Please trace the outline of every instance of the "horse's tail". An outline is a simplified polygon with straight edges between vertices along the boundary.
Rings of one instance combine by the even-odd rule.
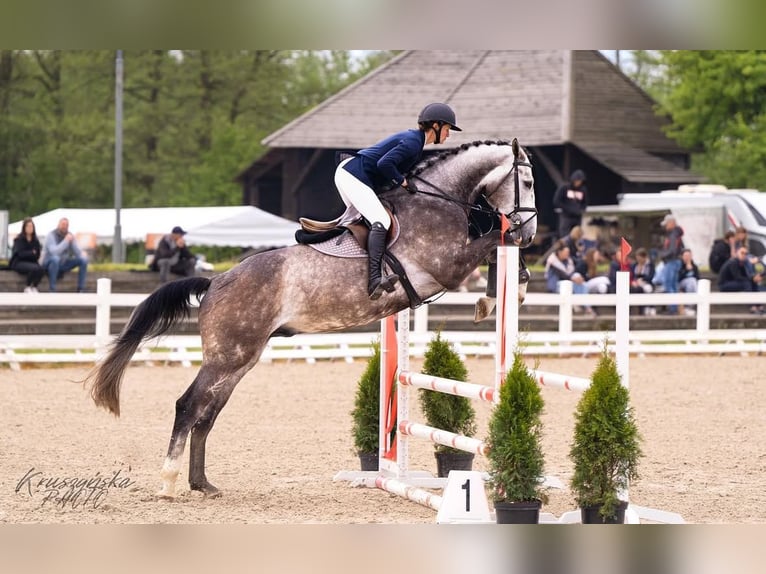
[[[190,295],[195,295],[198,301],[210,286],[210,279],[203,277],[193,277],[171,282],[157,289],[134,310],[127,324],[115,341],[111,344],[109,353],[94,369],[85,380],[92,382],[91,395],[96,405],[103,407],[119,417],[120,411],[119,399],[121,386],[125,369],[141,342],[165,334],[177,321],[190,316]]]

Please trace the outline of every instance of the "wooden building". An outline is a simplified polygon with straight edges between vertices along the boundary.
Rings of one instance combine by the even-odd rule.
[[[431,152],[476,140],[517,138],[532,153],[541,226],[556,228],[551,196],[558,185],[576,168],[586,171],[591,204],[615,204],[620,192],[654,192],[702,180],[688,171],[689,153],[663,134],[663,120],[654,114],[654,101],[598,51],[542,50],[518,51],[412,51],[403,53],[264,139],[270,150],[236,177],[243,187],[243,202],[295,221],[299,215],[328,220],[341,212],[343,206],[334,189],[335,150],[358,150],[396,131],[416,127],[416,115],[425,104],[435,101],[448,102],[456,111],[457,123],[465,131],[452,133],[446,145],[426,147]]]

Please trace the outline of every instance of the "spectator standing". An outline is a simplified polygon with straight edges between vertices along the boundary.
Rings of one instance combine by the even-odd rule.
[[[721,292],[755,292],[759,290],[759,285],[762,281],[762,274],[751,275],[748,269],[748,251],[746,247],[742,246],[737,249],[736,256],[728,260],[722,267],[719,273],[718,280],[718,287]],[[750,313],[763,313],[765,308],[761,305],[753,305],[750,309]]]
[[[642,293],[651,293],[655,290],[653,282],[655,271],[654,265],[652,262],[646,249],[642,247],[635,250],[635,261],[631,267],[631,287],[635,287],[635,292]],[[651,306],[646,306],[641,309],[642,315],[656,315],[656,308]]]
[[[58,223],[57,227],[46,236],[42,261],[42,266],[48,275],[50,292],[56,292],[57,280],[67,272],[78,267],[77,292],[84,292],[85,288],[88,263],[87,256],[80,248],[74,236],[69,230],[69,219],[61,218]]]
[[[680,292],[692,293],[696,293],[699,279],[699,272],[698,267],[693,260],[693,256],[691,250],[687,248],[682,251],[681,258],[681,267],[679,271],[679,288]],[[685,313],[688,315],[695,315],[695,305],[685,307]]]
[[[41,254],[41,245],[36,233],[35,225],[32,219],[28,217],[23,220],[22,227],[22,231],[14,240],[11,258],[9,264],[10,269],[26,276],[26,286],[23,293],[38,293],[37,287],[44,274],[44,269],[40,266],[39,261]]]
[[[665,230],[665,236],[662,248],[658,254],[663,263],[663,269],[662,284],[665,293],[679,293],[679,274],[681,266],[681,254],[685,246],[682,238],[684,233],[683,229],[677,224],[674,216],[667,214],[663,219],[661,224]],[[668,313],[674,315],[678,313],[678,305],[668,305]]]
[[[159,271],[160,275],[160,283],[166,283],[170,272],[185,277],[195,276],[196,258],[190,251],[185,243],[184,236],[187,232],[179,226],[175,226],[170,233],[163,236],[158,243],[153,261],[150,265],[151,271]]]
[[[571,231],[573,227],[582,225],[582,216],[586,209],[587,205],[587,188],[585,184],[586,178],[584,171],[577,169],[571,173],[569,181],[559,186],[554,194],[553,201],[553,205],[558,214],[558,238],[563,238]]]

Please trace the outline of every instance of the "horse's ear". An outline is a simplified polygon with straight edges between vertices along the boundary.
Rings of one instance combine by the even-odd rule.
[[[520,153],[520,147],[517,138],[512,139],[512,150],[515,157],[518,158]]]

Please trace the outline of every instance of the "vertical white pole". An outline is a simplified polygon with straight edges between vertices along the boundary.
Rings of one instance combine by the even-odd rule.
[[[629,329],[630,307],[629,300],[630,292],[629,283],[631,274],[627,271],[618,271],[616,275],[617,282],[616,289],[615,322],[615,360],[618,372],[621,378],[622,383],[626,389],[629,388]],[[629,502],[629,485],[624,490],[618,494],[620,499]]]
[[[615,343],[616,347],[615,352],[615,359],[618,371],[621,377],[622,383],[627,389],[629,386],[629,318],[630,314],[629,295],[629,281],[630,273],[626,271],[619,271],[617,275],[615,318]]]
[[[698,283],[698,287],[697,292],[699,299],[696,310],[696,328],[699,333],[708,333],[710,326],[710,301],[711,283],[709,279],[701,279]]]
[[[504,355],[505,344],[504,339],[505,300],[507,269],[508,262],[506,249],[500,246],[497,249],[496,307],[495,305],[496,321],[495,376],[495,401],[498,401],[500,386],[505,378],[506,366],[506,361]]]
[[[571,281],[565,280],[559,282],[559,293],[561,298],[559,308],[559,334],[570,334],[572,331],[572,324],[573,308],[572,303],[573,285]],[[570,344],[569,340],[565,343],[562,339],[562,344]]]
[[[503,303],[505,310],[504,315],[505,319],[504,332],[505,344],[504,355],[506,364],[504,366],[504,377],[512,363],[514,350],[519,342],[519,281],[520,251],[518,246],[501,247],[508,252],[506,270],[506,283],[505,295]],[[499,401],[499,392],[496,395]]]
[[[388,405],[385,399],[388,386],[387,376],[389,375],[385,367],[388,361],[388,356],[393,351],[386,346],[389,331],[392,327],[392,323],[388,317],[381,320],[380,339],[380,365],[379,396],[379,450],[378,455],[379,467],[379,471],[388,470],[388,461],[383,458],[388,446],[385,426],[386,428],[386,419],[388,412]]]
[[[398,385],[398,372],[409,371],[410,367],[409,358],[410,343],[409,338],[410,315],[409,308],[399,312],[398,316],[398,343],[399,347],[397,375],[395,379],[394,386],[397,398],[397,419],[396,423],[397,439],[397,467],[399,476],[406,476],[409,470],[408,463],[409,446],[407,435],[398,432],[398,421],[409,420],[409,399],[410,385]]]
[[[422,305],[416,309],[414,313],[414,332],[420,335],[427,333],[428,327],[429,305]]]
[[[99,354],[104,350],[108,343],[110,338],[110,317],[111,309],[110,305],[111,285],[111,279],[107,278],[99,278],[97,281],[97,296],[98,300],[96,306],[96,343],[97,353]]]

